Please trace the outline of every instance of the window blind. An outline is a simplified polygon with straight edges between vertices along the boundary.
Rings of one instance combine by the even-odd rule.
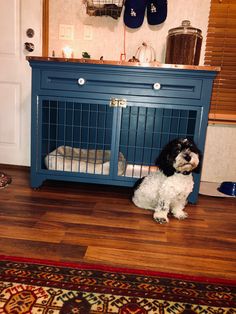
[[[209,17],[207,37],[206,41],[205,60],[205,65],[220,66],[221,70],[214,81],[211,105],[209,120],[212,120],[216,123],[236,123],[236,0],[211,0],[211,4]]]

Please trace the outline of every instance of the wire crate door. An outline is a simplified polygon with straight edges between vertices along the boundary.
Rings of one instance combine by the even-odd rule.
[[[114,109],[107,104],[85,103],[75,102],[71,100],[66,101],[51,99],[46,99],[41,102],[41,111],[39,125],[39,129],[41,133],[41,139],[39,144],[40,148],[40,168],[44,171],[60,171],[70,175],[88,175],[109,177],[113,166],[112,153],[112,148],[114,140]],[[118,174],[124,173],[125,163],[124,157],[120,153],[118,168]]]
[[[156,108],[152,107],[148,107],[133,105],[122,109],[120,116],[120,130],[118,146],[118,151],[122,153],[125,157],[126,163],[126,167],[125,172],[120,179],[125,180],[125,179],[129,180],[133,178],[140,178],[158,170],[158,165],[156,165],[156,160],[161,150],[167,143],[173,139],[182,137],[197,140],[195,137],[197,128],[199,127],[201,113],[200,108],[188,106],[189,107],[178,106],[178,109],[172,109],[175,107],[165,105],[165,108],[160,107]]]

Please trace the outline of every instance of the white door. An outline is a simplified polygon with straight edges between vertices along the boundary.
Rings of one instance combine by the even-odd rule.
[[[26,57],[28,55],[41,55],[41,46],[42,0],[0,0],[0,164],[30,165],[30,115],[31,81],[31,70]],[[33,43],[35,48],[33,52],[28,52],[25,48],[25,42]],[[26,34],[27,29],[34,29],[34,36],[31,38]]]

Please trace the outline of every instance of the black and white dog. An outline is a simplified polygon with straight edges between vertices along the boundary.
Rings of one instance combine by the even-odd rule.
[[[187,202],[187,198],[192,191],[194,184],[192,172],[198,172],[200,167],[201,152],[196,146],[194,142],[188,139],[175,139],[165,146],[157,159],[158,171],[150,174],[142,179],[141,182],[135,190],[134,195],[132,199],[135,205],[141,208],[154,210],[154,219],[161,224],[168,222],[168,213],[172,213],[177,219],[186,219],[187,213],[183,210]]]

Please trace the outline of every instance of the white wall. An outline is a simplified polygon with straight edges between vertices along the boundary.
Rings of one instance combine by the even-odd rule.
[[[142,27],[135,29],[124,28],[123,18],[124,8],[120,17],[117,21],[110,17],[91,17],[86,14],[86,9],[82,0],[50,0],[50,42],[49,51],[55,50],[56,56],[61,56],[62,48],[68,45],[74,49],[74,56],[80,59],[82,51],[87,51],[93,59],[98,59],[102,56],[107,60],[120,60],[120,55],[124,49],[124,29],[126,33],[126,55],[128,60],[136,53],[137,49],[144,41],[152,45],[156,52],[157,60],[164,63],[165,57],[166,38],[169,29],[179,26],[184,19],[190,19],[192,26],[202,29],[203,36],[203,43],[201,53],[200,65],[204,64],[204,56],[208,17],[210,6],[210,0],[168,0],[168,13],[166,21],[160,25],[156,26],[149,26],[145,17]],[[228,126],[209,126],[207,133],[205,153],[202,175],[202,180],[211,182],[232,181],[236,181],[236,158],[235,154],[236,150],[236,127]],[[74,41],[59,41],[59,24],[69,24],[74,26]],[[91,25],[92,29],[92,40],[84,40],[84,25]]]
[[[93,59],[98,59],[102,56],[107,60],[119,60],[124,48],[124,26],[123,19],[124,7],[120,19],[116,20],[110,17],[92,17],[87,15],[85,6],[82,0],[50,0],[50,44],[49,51],[55,50],[57,56],[61,56],[62,48],[67,45],[71,46],[75,52],[75,57],[80,58],[82,51],[88,51]],[[191,21],[192,26],[202,29],[203,35],[203,44],[200,64],[203,64],[203,59],[209,10],[210,6],[210,0],[168,0],[168,14],[165,22],[156,26],[150,26],[145,18],[141,27],[137,29],[126,28],[126,51],[127,59],[130,59],[135,53],[143,41],[151,44],[156,51],[158,61],[164,62],[165,56],[165,51],[166,39],[169,29],[181,25],[182,20],[187,19]],[[74,41],[59,41],[59,24],[65,24],[74,25]],[[84,25],[92,25],[92,40],[84,40]]]
[[[207,130],[207,134],[205,150],[201,181],[213,182],[232,181],[236,181],[236,126],[228,125],[210,125]]]

